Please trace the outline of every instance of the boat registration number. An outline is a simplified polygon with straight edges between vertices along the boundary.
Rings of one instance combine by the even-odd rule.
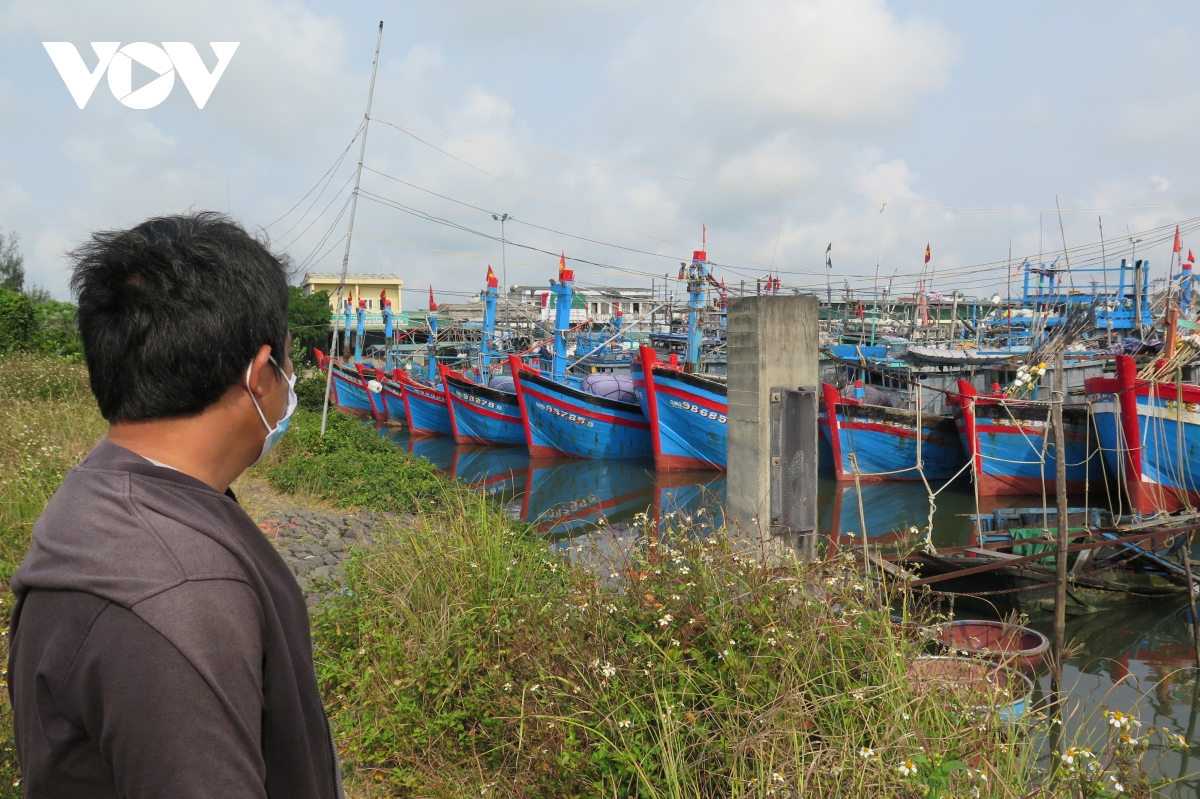
[[[672,407],[699,415],[704,418],[710,419],[721,424],[727,424],[727,415],[697,405],[693,403],[672,399],[668,401]]]
[[[567,412],[548,404],[540,402],[535,402],[535,406],[540,410],[551,414],[570,422],[590,427],[594,427],[593,421],[573,413]]]
[[[458,398],[481,407],[499,411],[503,408],[500,404],[493,401],[487,400],[468,394],[457,394]]]

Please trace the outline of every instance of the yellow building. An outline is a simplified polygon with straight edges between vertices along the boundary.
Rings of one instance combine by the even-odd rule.
[[[393,274],[371,273],[347,273],[343,293],[344,298],[351,298],[355,305],[360,298],[366,301],[367,310],[376,314],[381,313],[380,296],[385,289],[394,313],[399,313],[402,307],[402,292],[403,280]],[[341,273],[321,273],[311,272],[306,273],[301,287],[305,296],[320,291],[328,291],[332,313],[338,312],[335,307],[341,277]]]

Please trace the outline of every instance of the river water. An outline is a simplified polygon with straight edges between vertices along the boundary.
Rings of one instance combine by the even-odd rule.
[[[565,548],[573,538],[591,532],[602,519],[611,529],[633,535],[632,524],[638,513],[660,520],[671,512],[693,517],[701,510],[718,520],[725,500],[725,476],[720,472],[656,473],[651,461],[606,461],[567,459],[531,459],[524,447],[494,448],[457,445],[449,438],[411,439],[406,431],[383,430],[401,449],[432,462],[438,470],[496,499],[511,517],[532,524],[556,546]],[[1103,730],[1102,707],[1135,712],[1147,730],[1150,725],[1186,736],[1195,751],[1151,753],[1146,760],[1152,772],[1182,781],[1164,790],[1164,797],[1200,797],[1200,741],[1197,714],[1200,709],[1200,693],[1195,676],[1190,613],[1186,599],[1167,604],[1135,605],[1119,610],[1067,618],[1067,640],[1077,642],[1078,652],[1064,666],[1064,684],[1070,691],[1068,736],[1089,716],[1089,728]],[[838,534],[843,545],[861,534],[864,521],[870,542],[885,547],[911,526],[923,528],[929,521],[930,495],[922,483],[887,483],[862,486],[861,509],[856,489],[822,474],[819,484],[818,507],[820,532],[826,537]],[[948,485],[934,484],[933,542],[938,548],[970,544],[975,499],[967,479]],[[980,506],[986,513],[997,507],[1043,507],[1042,497],[1001,497]],[[1032,616],[1028,624],[1050,636],[1052,621],[1048,613]],[[1072,507],[1106,506],[1103,495],[1071,498]],[[1039,691],[1049,692],[1049,676],[1043,672],[1037,680]]]

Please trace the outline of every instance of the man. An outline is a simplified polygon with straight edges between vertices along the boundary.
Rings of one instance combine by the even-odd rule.
[[[94,395],[109,426],[108,435],[70,472],[34,527],[31,549],[11,583],[18,600],[12,623],[9,688],[15,719],[17,749],[27,797],[181,797],[329,799],[342,795],[336,756],[315,678],[307,614],[301,592],[281,558],[238,504],[228,486],[278,440],[295,405],[287,325],[288,286],[285,265],[235,223],[216,213],[154,218],[129,230],[99,233],[72,254],[80,333]]]

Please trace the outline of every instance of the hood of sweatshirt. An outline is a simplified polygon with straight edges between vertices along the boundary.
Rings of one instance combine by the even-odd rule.
[[[248,561],[272,554],[273,548],[234,499],[177,470],[156,465],[133,452],[103,439],[66,477],[34,526],[31,547],[10,584],[18,599],[31,588],[85,591],[127,607],[190,579],[230,578],[248,581],[244,566]]]

